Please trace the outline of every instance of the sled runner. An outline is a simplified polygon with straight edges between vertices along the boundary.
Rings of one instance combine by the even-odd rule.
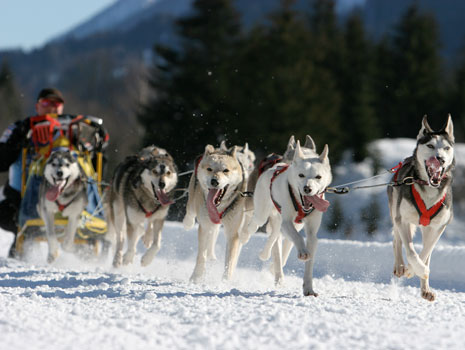
[[[43,179],[44,166],[51,153],[57,150],[69,150],[72,155],[78,162],[86,177],[88,203],[81,215],[75,238],[75,243],[88,244],[98,251],[98,243],[104,236],[107,230],[107,223],[104,216],[102,198],[102,148],[108,140],[108,136],[103,128],[101,119],[92,116],[76,115],[47,115],[30,117],[29,144],[23,148],[21,163],[22,168],[21,177],[21,203],[18,220],[19,224],[19,230],[16,242],[16,250],[20,257],[24,252],[25,242],[45,240],[45,225],[38,213],[39,187]],[[54,222],[57,235],[61,241],[68,218],[62,216],[60,210],[55,216]]]

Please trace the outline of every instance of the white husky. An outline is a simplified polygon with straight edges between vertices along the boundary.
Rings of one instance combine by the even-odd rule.
[[[429,286],[430,262],[432,250],[452,218],[452,193],[451,189],[452,177],[452,172],[455,163],[454,156],[454,138],[452,121],[449,114],[446,126],[438,132],[433,131],[428,124],[426,116],[422,119],[422,126],[417,137],[417,146],[413,155],[405,160],[394,176],[394,182],[400,185],[388,188],[388,195],[391,218],[393,223],[393,242],[395,259],[394,274],[399,277],[403,276],[410,277],[417,275],[421,281],[421,296],[430,301],[435,300],[435,295]],[[416,251],[413,244],[413,237],[417,227],[421,228],[423,243],[423,248],[419,255]],[[402,254],[402,244],[405,248],[408,266],[404,265]]]
[[[244,244],[256,230],[268,220],[271,227],[271,233],[267,244],[272,247],[273,267],[276,283],[281,283],[283,279],[283,260],[286,260],[290,248],[283,253],[282,246],[281,231],[297,248],[297,257],[301,260],[306,261],[303,288],[304,295],[318,296],[313,289],[312,281],[313,267],[317,243],[317,232],[320,226],[323,212],[327,210],[329,203],[324,198],[325,190],[332,180],[331,170],[328,155],[328,148],[326,144],[323,151],[319,156],[316,152],[313,140],[309,136],[306,143],[307,147],[302,148],[298,140],[294,149],[288,149],[287,156],[292,155],[292,162],[288,163],[279,163],[264,172],[258,179],[254,194],[254,214],[247,231],[246,235],[241,235],[241,240]],[[307,241],[297,231],[305,225]],[[266,248],[260,258],[266,258]]]

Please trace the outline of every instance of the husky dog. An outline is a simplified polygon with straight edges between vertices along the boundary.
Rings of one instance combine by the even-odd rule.
[[[173,202],[170,196],[177,183],[177,168],[171,156],[166,150],[154,146],[150,146],[143,149],[136,155],[127,157],[116,169],[112,179],[112,183],[108,197],[109,215],[109,224],[116,234],[116,245],[113,265],[118,268],[122,263],[127,264],[132,263],[136,250],[136,245],[139,239],[139,232],[145,219],[145,229],[143,241],[148,249],[142,257],[141,262],[142,266],[149,265],[161,247],[161,231],[170,206]],[[123,257],[122,251],[126,237],[128,244],[127,250]]]
[[[421,128],[417,137],[417,145],[412,156],[406,159],[394,175],[393,182],[401,185],[388,188],[388,195],[390,214],[393,223],[394,273],[397,277],[404,276],[408,277],[419,276],[421,283],[421,296],[425,299],[431,301],[435,300],[435,295],[429,286],[430,262],[431,254],[433,249],[446,227],[452,219],[452,193],[451,189],[452,173],[455,164],[453,123],[449,114],[447,122],[444,128],[436,132],[432,130],[427,121],[427,116],[423,117]],[[422,234],[423,248],[419,255],[416,251],[413,244],[413,238],[417,227],[420,227]],[[404,265],[402,254],[402,244],[405,250],[408,266]]]
[[[183,222],[186,230],[191,229],[194,225],[196,217],[199,223],[198,236],[198,253],[195,267],[190,280],[196,283],[201,281],[204,276],[208,252],[212,250],[213,243],[216,239],[221,224],[223,223],[227,240],[224,279],[231,279],[236,266],[241,247],[238,234],[242,224],[244,213],[244,205],[245,199],[242,195],[247,185],[243,168],[238,159],[236,145],[228,151],[220,148],[216,149],[211,145],[207,145],[203,155],[197,159],[194,173],[191,177],[189,187],[189,197]]]
[[[61,212],[63,216],[68,218],[68,223],[65,232],[63,244],[63,249],[67,251],[73,251],[74,239],[80,216],[86,206],[88,201],[87,194],[86,177],[77,160],[68,150],[64,151],[59,150],[51,153],[45,165],[43,179],[39,187],[39,192],[38,213],[45,223],[46,235],[48,243],[48,254],[47,261],[51,264],[58,256],[58,240],[56,236],[54,220],[56,212]]]
[[[283,260],[286,260],[292,245],[288,244],[287,252],[281,252],[281,231],[285,237],[296,246],[298,259],[306,261],[303,288],[303,294],[317,296],[313,289],[312,281],[313,267],[317,242],[317,232],[321,223],[322,215],[328,208],[329,202],[324,199],[324,192],[332,180],[331,170],[328,155],[328,148],[326,144],[323,151],[320,155],[317,154],[313,140],[308,135],[306,147],[301,148],[299,140],[293,147],[291,139],[285,154],[287,158],[292,156],[290,163],[282,162],[263,172],[257,182],[254,194],[254,215],[248,227],[246,235],[241,237],[241,242],[246,243],[252,234],[268,220],[271,228],[270,237],[267,244],[272,247],[273,267],[276,284],[282,283],[283,277]],[[304,226],[307,238],[306,243],[298,231]],[[266,258],[267,252],[263,251],[261,255],[262,259]]]

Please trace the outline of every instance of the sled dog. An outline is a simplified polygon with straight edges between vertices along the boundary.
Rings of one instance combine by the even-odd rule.
[[[186,230],[191,229],[194,225],[196,217],[199,224],[198,233],[198,253],[195,267],[190,281],[197,283],[201,281],[205,274],[207,256],[212,254],[212,247],[215,241],[221,224],[223,224],[227,241],[224,278],[229,280],[232,276],[236,267],[241,247],[238,234],[243,220],[245,199],[242,195],[246,188],[247,184],[243,167],[238,159],[237,147],[235,145],[230,149],[215,148],[211,145],[207,145],[203,155],[196,160],[195,170],[190,179],[186,212],[183,222]]]
[[[63,242],[63,249],[67,251],[73,251],[74,238],[79,222],[80,215],[86,206],[88,201],[87,194],[86,177],[76,158],[68,151],[57,150],[51,153],[44,167],[44,175],[39,187],[39,193],[38,212],[45,224],[46,234],[48,245],[48,255],[47,260],[50,264],[59,256],[59,245],[55,230],[55,214],[59,212],[68,219]]]
[[[127,157],[116,169],[113,175],[111,187],[108,196],[109,215],[108,219],[111,228],[116,236],[116,245],[113,266],[118,267],[124,264],[132,263],[136,252],[136,246],[144,224],[143,242],[148,249],[141,258],[141,265],[146,266],[150,264],[161,247],[161,231],[170,206],[173,202],[171,196],[178,180],[177,169],[172,157],[166,150],[152,145],[141,150],[138,154]],[[127,238],[127,250],[123,257],[123,245]]]
[[[297,258],[306,262],[305,267],[303,290],[304,295],[317,295],[313,289],[312,279],[317,240],[317,232],[320,226],[323,214],[329,206],[329,202],[324,199],[325,190],[332,180],[331,170],[328,155],[328,148],[326,144],[320,156],[316,152],[315,145],[311,137],[307,135],[306,147],[301,147],[299,141],[294,145],[292,136],[289,142],[288,147],[283,159],[291,162],[280,162],[262,173],[257,182],[254,194],[254,214],[245,235],[241,237],[241,242],[246,243],[252,234],[268,220],[271,232],[265,248],[259,256],[263,259],[268,259],[271,251],[273,259],[273,267],[276,284],[283,283],[283,267],[293,243],[297,249]],[[289,242],[284,252],[282,248],[282,238],[281,231]],[[307,241],[297,232],[303,227],[305,227]]]
[[[451,189],[452,177],[452,171],[455,165],[453,124],[449,114],[446,125],[439,131],[433,131],[427,121],[427,117],[423,116],[422,125],[417,137],[417,144],[412,156],[406,159],[393,176],[393,182],[399,185],[387,188],[391,220],[393,224],[394,274],[398,277],[404,276],[408,277],[419,276],[421,283],[421,297],[432,302],[435,298],[435,294],[429,287],[430,260],[433,249],[446,227],[452,219],[452,193]],[[421,227],[423,247],[419,254],[414,250],[413,239],[417,227]],[[402,254],[402,245],[405,249],[408,266],[404,265]]]

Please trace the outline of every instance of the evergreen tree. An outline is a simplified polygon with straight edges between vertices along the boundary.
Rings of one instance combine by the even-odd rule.
[[[0,112],[1,120],[0,129],[3,130],[11,123],[24,117],[22,113],[21,103],[19,95],[16,88],[13,75],[11,70],[7,61],[3,61],[0,70]]]
[[[456,69],[455,68],[454,80],[451,87],[449,88],[450,92],[447,96],[450,96],[448,106],[450,106],[450,112],[452,116],[454,124],[454,132],[456,141],[461,142],[465,141],[465,46],[462,50],[460,61]]]
[[[139,120],[146,127],[144,140],[145,144],[155,143],[170,150],[182,166],[194,159],[203,149],[208,142],[215,145],[225,136],[233,132],[230,128],[230,119],[236,114],[230,110],[228,101],[233,71],[235,51],[240,32],[239,16],[233,8],[230,0],[196,0],[193,4],[194,12],[191,16],[178,20],[176,25],[180,36],[180,46],[175,48],[156,46],[156,67],[152,73],[150,83],[153,93],[153,98],[141,111],[138,116]]]
[[[362,161],[368,154],[366,147],[368,143],[379,136],[379,131],[373,107],[372,79],[373,75],[372,63],[371,58],[373,57],[370,42],[366,39],[362,20],[360,16],[357,12],[353,12],[347,20],[346,29],[344,33],[344,52],[342,62],[343,67],[340,79],[341,81],[342,102],[341,113],[343,120],[342,124],[350,127],[350,133],[347,133],[346,141],[346,145],[353,150],[353,159],[356,161]]]
[[[388,113],[384,111],[377,111],[383,114],[383,123],[384,131],[392,137],[415,137],[418,131],[418,126],[423,115],[427,114],[435,116],[439,114],[444,114],[443,108],[443,98],[441,86],[441,63],[439,55],[439,40],[437,24],[433,16],[420,13],[417,5],[412,5],[406,12],[396,29],[390,45],[392,52],[388,57],[392,57],[392,61],[388,63],[387,67],[379,67],[379,69],[392,69],[391,75],[393,79],[389,88],[391,92],[388,96],[384,96],[385,89],[378,91],[378,98],[384,99],[388,97],[393,99],[385,102],[391,106]],[[390,82],[382,82],[387,86]]]

